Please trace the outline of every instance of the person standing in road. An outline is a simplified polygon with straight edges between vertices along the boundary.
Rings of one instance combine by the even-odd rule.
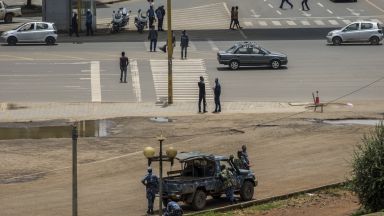
[[[126,79],[127,75],[127,67],[129,64],[129,59],[125,56],[125,52],[123,52],[121,53],[120,62],[120,71],[121,69],[120,83],[127,83]]]
[[[147,15],[149,19],[149,27],[152,27],[154,22],[155,22],[155,12],[153,8],[153,5],[151,5],[149,9],[147,11]]]
[[[78,24],[77,17],[77,13],[74,13],[71,21],[71,26],[70,35],[71,37],[74,32],[76,35],[76,37],[79,37],[78,30]]]
[[[238,14],[239,10],[238,12],[238,6],[236,6],[234,12],[234,23],[237,28],[238,29],[242,29],[242,26],[241,28],[239,21]]]
[[[220,94],[221,96],[221,86],[217,77],[215,80],[215,86],[213,88],[214,94],[215,110],[214,109],[213,113],[220,113],[221,111]]]
[[[228,28],[234,30],[234,18],[235,8],[236,7],[232,6],[231,11],[231,15],[230,28]]]
[[[148,203],[147,214],[154,214],[154,209],[153,211],[154,206],[154,202],[155,198],[157,192],[158,194],[159,181],[157,176],[153,174],[152,173],[152,169],[150,166],[147,170],[148,173],[145,175],[141,182],[146,188],[146,196]]]
[[[308,5],[308,0],[302,0],[301,4],[302,6],[302,10],[305,11],[304,7],[305,5],[307,9],[305,9],[309,11],[310,9]]]
[[[198,103],[199,113],[201,113],[201,102],[203,102],[203,111],[204,113],[208,112],[206,110],[206,96],[205,85],[203,76],[200,76],[200,81],[198,82],[199,92],[199,101]]]
[[[187,57],[187,49],[189,45],[189,38],[187,34],[186,35],[186,30],[183,30],[182,33],[180,42],[181,50],[181,59],[186,59]]]
[[[154,26],[151,26],[148,37],[148,40],[150,40],[150,51],[151,53],[153,49],[153,52],[156,52],[157,40],[158,36],[158,32],[156,31]]]
[[[227,200],[232,204],[236,203],[235,202],[234,191],[234,189],[236,185],[236,178],[232,171],[223,164],[221,167],[220,177],[223,182],[223,188],[225,192]]]
[[[158,20],[158,31],[164,31],[163,28],[163,22],[165,14],[165,10],[163,5],[161,6],[160,7],[156,9],[155,14],[156,12],[156,16]]]
[[[280,5],[280,9],[284,9],[283,6],[285,2],[290,5],[291,9],[293,8],[293,4],[290,2],[288,1],[290,0],[282,0]]]
[[[87,34],[85,35],[89,36],[91,34],[93,37],[93,32],[92,25],[93,17],[91,12],[89,8],[86,13],[86,24]]]

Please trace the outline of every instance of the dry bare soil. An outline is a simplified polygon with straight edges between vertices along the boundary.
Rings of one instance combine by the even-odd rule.
[[[147,146],[158,147],[158,142],[155,138],[162,130],[167,139],[164,147],[172,146],[181,151],[199,151],[225,155],[234,154],[243,144],[247,144],[252,167],[260,182],[255,191],[255,199],[264,198],[342,181],[349,176],[351,156],[354,148],[361,140],[362,136],[370,130],[373,126],[355,125],[342,126],[322,123],[321,119],[366,118],[382,118],[384,102],[355,102],[353,109],[342,106],[328,106],[323,113],[308,112],[293,116],[292,113],[246,114],[231,115],[221,114],[216,115],[212,114],[172,117],[172,123],[158,123],[150,121],[148,117],[137,117],[112,119],[114,125],[109,129],[110,135],[102,138],[80,138],[78,142],[78,163],[79,215],[130,215],[134,216],[143,215],[146,209],[145,191],[140,181],[146,170],[147,163],[142,153],[142,149]],[[71,138],[56,139],[0,140],[0,211],[2,216],[38,215],[57,216],[71,215]],[[154,165],[155,173],[158,173],[158,166]],[[217,205],[209,202],[208,207]]]

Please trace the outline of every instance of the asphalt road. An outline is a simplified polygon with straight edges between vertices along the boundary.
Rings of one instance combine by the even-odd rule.
[[[55,46],[29,45],[12,47],[6,46],[1,46],[0,60],[1,67],[0,74],[0,101],[29,102],[88,102],[92,101],[113,102],[154,102],[163,95],[165,83],[167,78],[166,55],[160,52],[152,53],[145,51],[149,49],[147,42],[127,42],[125,43],[84,43],[80,44],[64,43]],[[228,48],[234,42],[226,41],[192,41],[189,51],[189,59],[185,61],[179,61],[179,47],[175,49],[174,72],[174,93],[178,95],[180,100],[196,100],[198,76],[203,75],[208,79],[207,89],[212,87],[215,76],[220,79],[223,92],[222,101],[312,101],[312,91],[319,90],[322,101],[329,101],[354,91],[384,76],[383,70],[384,64],[382,58],[383,46],[374,46],[362,44],[356,45],[332,46],[326,45],[324,40],[275,40],[271,41],[257,41],[260,45],[270,50],[286,53],[289,61],[288,66],[278,70],[257,67],[243,68],[237,71],[230,70],[225,66],[217,64],[216,51]],[[342,100],[382,100],[382,92],[384,92],[384,82],[380,81],[349,96]],[[126,84],[119,83],[119,74],[118,57],[122,50],[126,51],[131,63]],[[160,46],[165,43],[159,42]]]

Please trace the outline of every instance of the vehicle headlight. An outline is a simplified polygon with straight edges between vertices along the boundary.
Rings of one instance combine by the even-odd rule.
[[[8,33],[5,32],[1,34],[2,38],[4,36],[7,36]]]
[[[327,36],[332,36],[334,34],[331,32],[329,32]]]

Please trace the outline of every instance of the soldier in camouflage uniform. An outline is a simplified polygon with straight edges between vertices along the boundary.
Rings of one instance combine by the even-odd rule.
[[[234,188],[236,184],[236,178],[232,171],[224,165],[221,165],[221,171],[220,176],[223,182],[223,186],[225,191],[226,196],[229,202],[232,204],[235,202],[234,193]]]
[[[247,165],[248,163],[248,167],[250,163],[249,162],[248,154],[247,153],[247,149],[246,145],[242,145],[242,156],[243,156],[246,163]]]
[[[164,212],[163,216],[181,216],[183,215],[183,211],[181,207],[178,204],[178,203],[169,199],[168,200],[167,206],[164,210]]]
[[[249,170],[249,165],[246,160],[242,152],[243,151],[239,151],[238,150],[237,155],[238,158],[234,160],[235,165],[239,168],[241,169],[245,169]]]
[[[148,214],[153,214],[154,212],[153,208],[154,204],[155,196],[158,191],[159,181],[157,176],[153,174],[152,173],[152,169],[150,166],[147,171],[148,171],[147,175],[145,175],[141,182],[142,182],[142,184],[146,186],[146,196],[148,203],[147,215]]]

